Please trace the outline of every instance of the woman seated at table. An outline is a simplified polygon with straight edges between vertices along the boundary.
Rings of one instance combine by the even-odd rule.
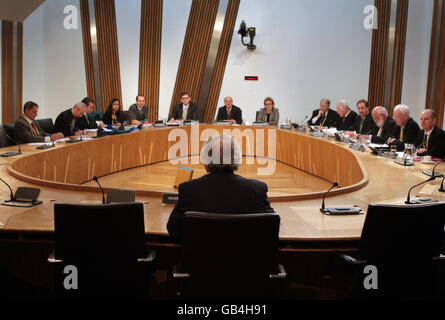
[[[120,118],[120,112],[121,114],[120,107],[120,103],[119,99],[115,98],[113,98],[110,103],[107,109],[107,110],[103,116],[103,122],[107,125],[114,125],[119,126],[121,125]]]
[[[273,99],[269,97],[268,97],[264,100],[264,104],[265,108],[261,109],[258,114],[256,121],[259,122],[267,123],[270,125],[278,125],[279,119],[279,110],[275,107],[275,103]]]

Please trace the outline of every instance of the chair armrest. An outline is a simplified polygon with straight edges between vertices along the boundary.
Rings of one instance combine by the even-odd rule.
[[[63,260],[59,260],[55,259],[55,251],[53,251],[47,259],[47,262],[50,263],[63,263]]]
[[[278,273],[269,275],[269,278],[272,279],[285,279],[287,278],[287,274],[285,269],[283,265],[279,264],[278,267]]]
[[[366,260],[359,260],[349,255],[336,253],[337,257],[346,262],[353,265],[364,265],[368,263]]]
[[[178,279],[186,279],[191,278],[191,275],[188,273],[182,270],[181,271],[179,266],[174,266],[173,269],[173,278]]]
[[[142,258],[138,258],[138,263],[153,263],[156,257],[156,255],[154,251],[150,251],[147,256],[148,257]]]

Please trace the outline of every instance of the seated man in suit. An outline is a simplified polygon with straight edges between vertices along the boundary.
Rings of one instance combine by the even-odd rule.
[[[373,119],[376,125],[372,133],[371,140],[372,143],[381,144],[385,144],[391,136],[392,137],[396,128],[396,124],[394,120],[389,116],[388,112],[385,107],[378,106],[373,109],[372,114]]]
[[[330,100],[326,99],[322,99],[320,102],[320,107],[319,109],[314,111],[312,115],[311,120],[309,120],[308,125],[312,126],[331,127],[337,127],[339,117],[336,111],[330,110],[330,104],[331,104]]]
[[[350,130],[354,124],[357,117],[357,113],[350,109],[346,101],[342,100],[337,104],[337,112],[339,116],[339,118],[336,126],[337,130],[344,131]]]
[[[394,110],[394,119],[397,125],[392,137],[388,139],[387,144],[390,145],[396,145],[398,151],[405,151],[405,144],[414,144],[417,138],[420,129],[418,125],[410,116],[410,111],[407,105],[397,105]]]
[[[39,106],[35,103],[31,101],[25,103],[24,108],[24,113],[17,120],[14,125],[14,138],[18,144],[34,143],[55,141],[63,138],[65,136],[61,133],[56,133],[51,135],[40,128],[39,124],[34,121],[38,114],[38,110]]]
[[[268,188],[266,184],[260,181],[247,179],[233,173],[239,169],[242,159],[240,147],[232,137],[227,135],[213,136],[204,146],[202,150],[202,156],[204,164],[208,174],[198,179],[183,183],[179,187],[179,200],[171,214],[167,226],[168,232],[174,241],[180,242],[182,237],[182,232],[184,220],[184,215],[187,211],[191,211],[226,214],[236,214],[269,213],[274,212],[270,205],[267,194]]]
[[[84,116],[85,111],[86,107],[84,103],[81,102],[74,105],[74,107],[63,112],[57,117],[54,127],[54,132],[60,132],[66,137],[75,135],[79,135],[82,133],[80,127],[79,129],[77,120]]]
[[[145,105],[145,98],[143,95],[139,94],[136,98],[136,103],[131,106],[130,107],[128,113],[128,118],[127,120],[129,124],[134,125],[138,125],[146,120],[148,121],[149,120],[148,111],[148,106]]]
[[[445,157],[445,135],[444,131],[436,126],[437,116],[435,112],[430,109],[423,111],[420,120],[422,130],[419,131],[416,141],[415,140],[414,145],[418,148],[417,153],[418,156],[430,156],[442,159]]]
[[[86,106],[85,112],[83,116],[78,120],[78,126],[80,130],[93,129],[97,129],[99,126],[104,127],[104,125],[97,114],[97,118],[93,118],[92,119],[91,114],[95,113],[95,101],[87,97],[82,100],[82,101]]]
[[[375,129],[376,125],[370,113],[368,101],[367,101],[363,99],[357,102],[357,107],[359,118],[358,116],[352,128],[352,131],[354,131],[359,135],[371,135],[372,133]]]
[[[172,113],[170,117],[170,122],[175,122],[179,123],[180,121],[187,120],[199,121],[198,116],[198,107],[195,103],[191,102],[191,98],[188,92],[183,92],[185,93],[181,93],[181,103],[174,106]]]
[[[232,97],[226,97],[224,100],[224,106],[220,108],[219,109],[217,116],[217,122],[228,121],[232,124],[237,124],[241,125],[243,123],[242,114],[242,110],[238,107],[234,105],[233,106],[233,101]]]

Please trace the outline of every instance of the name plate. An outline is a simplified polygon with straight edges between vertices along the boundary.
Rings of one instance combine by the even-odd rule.
[[[176,205],[178,201],[179,197],[180,196],[176,193],[164,193],[162,199],[162,205]]]
[[[316,137],[325,137],[326,135],[326,134],[322,132],[315,131],[311,133],[311,136]]]
[[[284,130],[292,130],[293,128],[293,126],[291,125],[281,125],[280,128]]]
[[[252,126],[257,127],[268,127],[268,123],[262,122],[254,122],[253,121]]]
[[[350,146],[349,147],[354,150],[359,151],[364,151],[365,149],[362,145],[358,144],[350,144]]]
[[[152,127],[158,128],[164,127],[168,126],[164,123],[156,123],[152,125],[154,126]]]

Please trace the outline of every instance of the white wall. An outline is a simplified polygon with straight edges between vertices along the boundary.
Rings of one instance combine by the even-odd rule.
[[[122,104],[124,109],[127,110],[131,105],[135,103],[135,98],[138,93],[139,61],[140,49],[140,31],[141,9],[141,0],[115,0],[117,27],[119,50],[119,58],[121,78],[122,96]],[[103,104],[108,105],[108,100]]]
[[[420,1],[410,1],[408,15],[405,60],[404,77],[403,81],[402,102],[410,107],[412,117],[419,123],[421,113],[425,110],[426,95],[428,76],[430,45],[434,0],[424,0]]]
[[[60,112],[71,107],[84,98],[87,94],[81,26],[79,0],[48,0],[24,22],[24,101],[33,100],[40,105],[39,118],[50,117],[55,119]],[[78,30],[66,30],[64,26],[65,15],[64,8],[69,5],[75,5],[78,10]]]
[[[173,94],[179,64],[183,46],[192,0],[164,0],[163,9],[162,43],[161,52],[160,83],[159,112],[159,119],[166,118],[169,116],[169,109]],[[193,97],[196,102],[197,97]]]
[[[39,118],[46,114],[45,83],[45,61],[44,57],[45,53],[44,46],[44,10],[45,4],[43,4],[24,21],[23,28],[23,96],[23,105],[28,101],[35,101],[39,106]]]
[[[325,97],[331,99],[333,105],[341,99],[347,100],[351,106],[355,107],[355,102],[368,96],[368,92],[372,31],[366,30],[363,26],[364,15],[363,10],[366,5],[373,3],[369,0],[298,0],[242,0],[240,7],[219,102],[220,107],[225,96],[233,96],[235,104],[242,108],[244,121],[254,121],[256,111],[260,109],[266,96],[273,97],[280,112],[280,122],[289,117],[294,121],[300,121],[318,107],[320,99]],[[253,26],[257,28],[257,36],[254,41],[258,48],[254,51],[248,51],[241,43],[237,31],[242,20],[246,21],[248,27]],[[259,75],[259,82],[244,82],[244,75]]]

